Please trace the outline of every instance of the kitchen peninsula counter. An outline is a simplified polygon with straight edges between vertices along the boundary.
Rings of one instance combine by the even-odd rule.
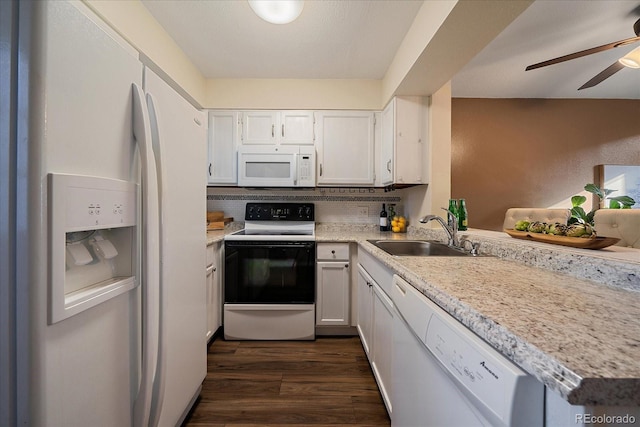
[[[369,243],[368,239],[433,239],[442,241],[443,233],[439,230],[421,229],[416,233],[402,234],[380,233],[373,230],[317,227],[316,241],[343,241],[358,242],[360,250],[367,251],[508,358],[574,405],[640,405],[640,250],[618,247],[600,251],[580,250],[512,239],[504,233],[469,230],[460,234],[481,243],[480,252],[495,256],[475,257],[394,257]]]

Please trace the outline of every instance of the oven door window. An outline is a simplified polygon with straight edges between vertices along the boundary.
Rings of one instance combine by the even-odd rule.
[[[226,242],[225,247],[225,302],[230,303],[313,303],[315,299],[315,243],[254,243]]]

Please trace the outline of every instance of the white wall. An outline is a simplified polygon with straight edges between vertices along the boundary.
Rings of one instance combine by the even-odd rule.
[[[330,109],[380,110],[381,88],[381,80],[373,80],[301,79],[209,79],[207,83],[206,104],[208,108],[221,109],[235,108],[242,109]]]
[[[198,107],[204,106],[204,101],[206,93],[206,80],[201,73],[143,5],[139,0],[120,1],[98,0],[83,0],[89,7],[111,26],[136,49],[157,66],[154,71],[161,69],[163,74],[175,82],[179,86],[174,88]]]

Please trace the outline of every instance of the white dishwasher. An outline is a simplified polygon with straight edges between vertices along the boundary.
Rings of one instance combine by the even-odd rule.
[[[393,337],[392,394],[392,426],[403,427],[542,426],[544,415],[544,387],[541,383],[512,363],[397,275],[393,279],[392,298],[395,306]]]

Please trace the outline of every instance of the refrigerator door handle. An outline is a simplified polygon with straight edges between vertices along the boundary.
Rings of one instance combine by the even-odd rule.
[[[133,133],[138,145],[141,164],[142,210],[141,292],[142,298],[142,366],[139,390],[134,404],[133,423],[135,427],[148,426],[150,419],[154,377],[158,361],[160,295],[159,297],[160,265],[160,253],[159,244],[160,236],[158,184],[156,166],[152,145],[151,125],[142,89],[134,83],[132,87],[133,113]]]
[[[158,291],[159,299],[159,311],[157,312],[158,330],[157,363],[155,371],[150,416],[150,426],[157,426],[159,423],[161,410],[165,392],[166,374],[166,341],[164,338],[165,330],[164,317],[166,300],[165,283],[163,279],[163,274],[159,274],[159,281]],[[164,186],[166,182],[166,172],[163,167],[163,157],[159,122],[152,95],[147,92],[146,99],[146,103],[150,120],[153,154],[154,154],[157,174],[158,213],[159,223],[159,239],[160,265],[162,265],[163,255],[164,251],[163,247],[164,243],[163,228],[164,221],[163,202]]]

